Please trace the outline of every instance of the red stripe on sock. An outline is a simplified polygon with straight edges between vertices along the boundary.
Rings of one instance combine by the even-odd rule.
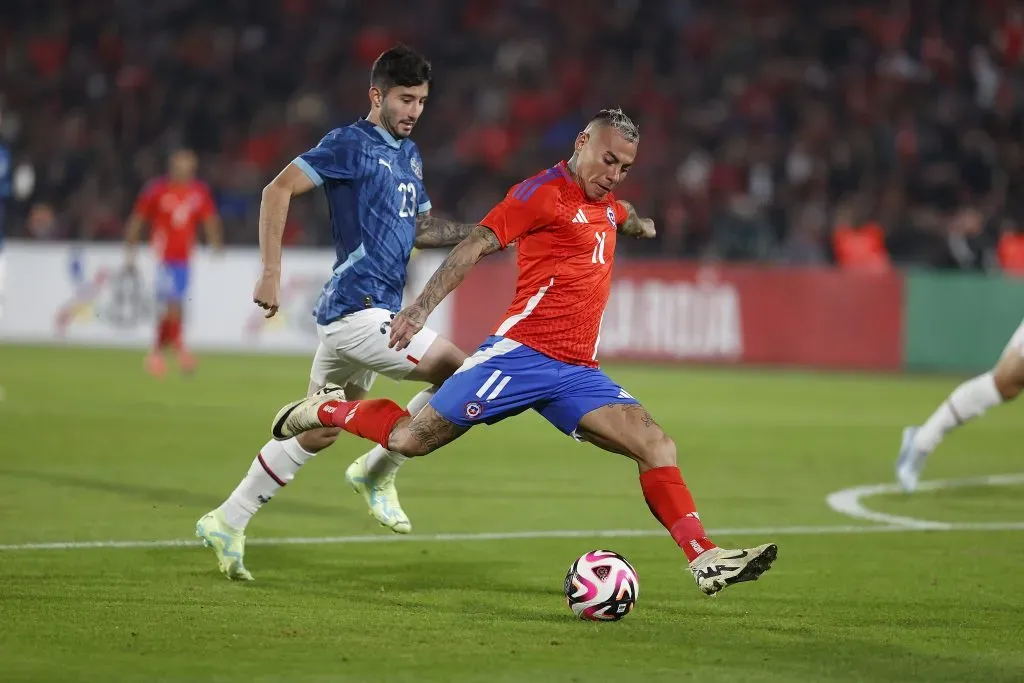
[[[407,355],[407,360],[416,365],[418,365],[420,361],[412,356],[411,355]]]
[[[282,487],[286,486],[286,483],[279,478],[268,466],[265,461],[261,452],[258,455],[258,460],[265,471],[278,485]]]

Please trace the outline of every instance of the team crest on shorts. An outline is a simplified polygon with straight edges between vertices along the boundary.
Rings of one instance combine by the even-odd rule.
[[[416,177],[421,180],[423,179],[422,166],[420,159],[416,157],[412,157],[409,162],[412,170]]]
[[[467,418],[474,419],[478,418],[483,413],[483,406],[478,402],[472,401],[474,402],[468,402],[465,406],[464,411]]]
[[[615,219],[615,214],[613,208],[609,205],[606,209],[606,216],[609,221],[613,227],[617,227]]]

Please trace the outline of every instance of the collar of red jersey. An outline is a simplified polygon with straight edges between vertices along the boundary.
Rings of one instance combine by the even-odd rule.
[[[562,160],[556,166],[561,172],[564,177],[569,181],[575,183],[575,181],[568,169],[567,162],[568,161]]]

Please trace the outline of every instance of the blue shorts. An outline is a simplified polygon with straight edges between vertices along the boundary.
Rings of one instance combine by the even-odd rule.
[[[493,336],[488,338],[475,354],[466,360],[462,367],[440,387],[429,404],[444,418],[458,425],[492,424],[532,408],[565,434],[573,435],[584,415],[603,406],[613,404],[637,404],[636,400],[599,369],[560,362],[510,339]]]
[[[184,300],[188,289],[190,271],[187,262],[165,262],[159,264],[157,273],[156,294],[158,301],[165,302],[180,302]]]

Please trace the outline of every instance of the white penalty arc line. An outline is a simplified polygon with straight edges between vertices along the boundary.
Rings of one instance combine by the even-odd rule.
[[[472,542],[501,540],[633,538],[662,537],[666,535],[666,531],[649,529],[623,529],[619,530],[565,530],[414,535],[405,536],[391,535],[366,535],[344,536],[260,538],[247,539],[247,545],[254,546],[404,543],[429,542]],[[925,530],[952,531],[1011,531],[1024,530],[1024,522],[973,523],[945,524],[941,527],[912,527],[904,525],[847,525],[728,528],[708,530],[710,536],[739,536],[820,535],[888,532],[892,533]],[[194,538],[144,541],[70,541],[12,544],[0,544],[0,551],[33,551],[99,549],[142,549],[200,547],[200,542]]]
[[[963,524],[926,520],[878,512],[868,508],[862,503],[862,499],[880,495],[897,494],[902,492],[897,484],[887,483],[854,487],[834,492],[827,496],[826,501],[830,508],[837,512],[853,518],[870,521],[907,530],[955,530],[963,528]],[[918,485],[917,491],[922,492],[957,488],[987,486],[1006,486],[1024,483],[1024,472],[1014,474],[992,475],[955,479],[924,481]],[[1018,528],[1011,525],[1018,524],[1024,526],[1024,523],[1005,523],[1005,528]]]

